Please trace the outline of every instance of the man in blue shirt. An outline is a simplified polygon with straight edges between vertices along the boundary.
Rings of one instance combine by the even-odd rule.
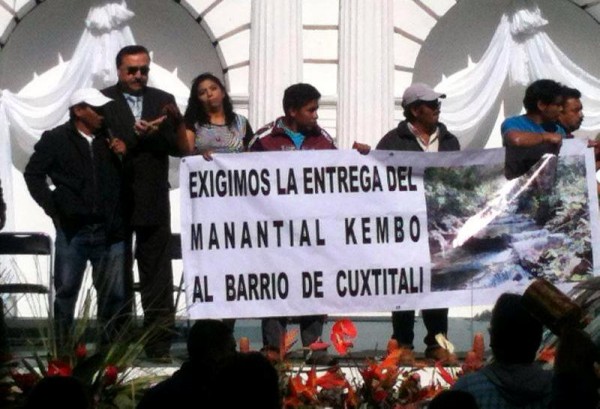
[[[555,81],[547,79],[533,81],[526,90],[523,104],[526,110],[526,114],[508,118],[502,123],[501,128],[503,143],[506,149],[505,160],[505,175],[507,179],[511,180],[522,176],[529,172],[547,154],[558,155],[563,140],[566,136],[566,132],[558,123],[560,115],[563,109],[563,86]],[[533,180],[529,181],[529,187],[527,191],[520,195],[518,202],[518,212],[527,213],[534,218],[536,223],[542,227],[551,217],[555,199],[551,193],[555,184],[557,161],[555,156],[547,159],[532,175]]]
[[[562,108],[562,85],[552,80],[542,79],[531,83],[526,90],[523,104],[526,110],[526,114],[507,118],[501,125],[503,144],[506,148],[505,175],[509,181],[524,174],[547,153],[558,154],[563,138],[567,135],[563,128],[557,124]]]

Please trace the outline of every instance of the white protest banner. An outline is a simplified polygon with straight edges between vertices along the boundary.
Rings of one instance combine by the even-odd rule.
[[[531,175],[508,182],[503,175],[504,151],[500,149],[431,154],[391,151],[374,151],[364,156],[355,151],[304,151],[214,155],[213,162],[196,156],[182,159],[180,167],[182,244],[188,311],[191,318],[234,318],[384,311],[491,303],[503,290],[523,291],[533,277],[542,276],[565,288],[593,275],[596,250],[590,245],[598,235],[598,206],[595,191],[593,156],[583,143],[565,143],[558,161],[553,157]],[[547,167],[557,176],[551,192],[541,199],[531,193],[532,179],[548,174]],[[544,221],[539,222],[541,213],[549,215]],[[546,202],[553,206],[547,213]]]

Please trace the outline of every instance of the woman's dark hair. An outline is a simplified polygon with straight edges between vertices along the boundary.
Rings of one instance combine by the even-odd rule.
[[[192,83],[188,100],[188,104],[184,116],[185,122],[188,127],[193,128],[194,124],[198,123],[200,125],[208,124],[210,120],[209,116],[198,97],[198,87],[200,83],[206,80],[209,80],[217,84],[223,93],[223,107],[227,126],[230,127],[235,123],[235,116],[232,103],[228,93],[220,79],[210,73],[203,73],[195,78]]]

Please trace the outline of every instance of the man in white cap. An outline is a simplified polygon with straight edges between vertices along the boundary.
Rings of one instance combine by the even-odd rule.
[[[447,95],[436,92],[427,85],[422,83],[415,83],[406,89],[403,95],[402,104],[406,120],[400,122],[396,128],[388,132],[379,142],[376,149],[383,150],[415,151],[422,152],[455,151],[459,150],[460,146],[456,137],[448,131],[445,125],[439,122],[441,99]],[[436,335],[441,333],[446,336],[448,328],[448,308],[442,309],[431,309],[422,311],[422,317],[428,333],[424,339],[426,345],[425,356],[437,360],[447,360],[451,358],[450,353],[436,342]],[[415,311],[393,311],[392,315],[393,333],[392,338],[396,340],[400,346],[407,349],[407,353],[403,355],[408,362],[414,358],[412,352],[413,346]]]
[[[123,211],[121,167],[126,153],[125,143],[118,139],[109,137],[103,126],[103,106],[111,101],[95,89],[87,88],[75,91],[70,98],[70,121],[42,134],[26,167],[24,175],[30,194],[52,220],[56,229],[54,277],[55,294],[54,315],[58,347],[62,353],[67,353],[75,340],[71,338],[75,307],[87,263],[91,261],[93,282],[98,295],[98,320],[102,329],[101,342],[106,343],[114,340],[123,322],[126,304],[126,294],[124,286],[125,248],[125,227]],[[50,178],[55,188],[51,190],[46,178]]]

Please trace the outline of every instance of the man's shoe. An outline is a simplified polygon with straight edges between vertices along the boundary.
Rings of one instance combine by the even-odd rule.
[[[402,345],[398,343],[395,339],[391,338],[388,342],[387,349],[387,355],[396,355],[400,366],[413,366],[415,362],[415,356],[412,347],[406,345]]]
[[[414,366],[415,362],[415,356],[413,351],[411,347],[400,346],[398,349],[399,357],[398,364],[401,366],[410,366],[410,367]]]
[[[456,357],[452,354],[446,349],[439,346],[431,346],[426,348],[425,353],[425,357],[433,360],[437,362],[447,363],[451,363],[456,362]]]

